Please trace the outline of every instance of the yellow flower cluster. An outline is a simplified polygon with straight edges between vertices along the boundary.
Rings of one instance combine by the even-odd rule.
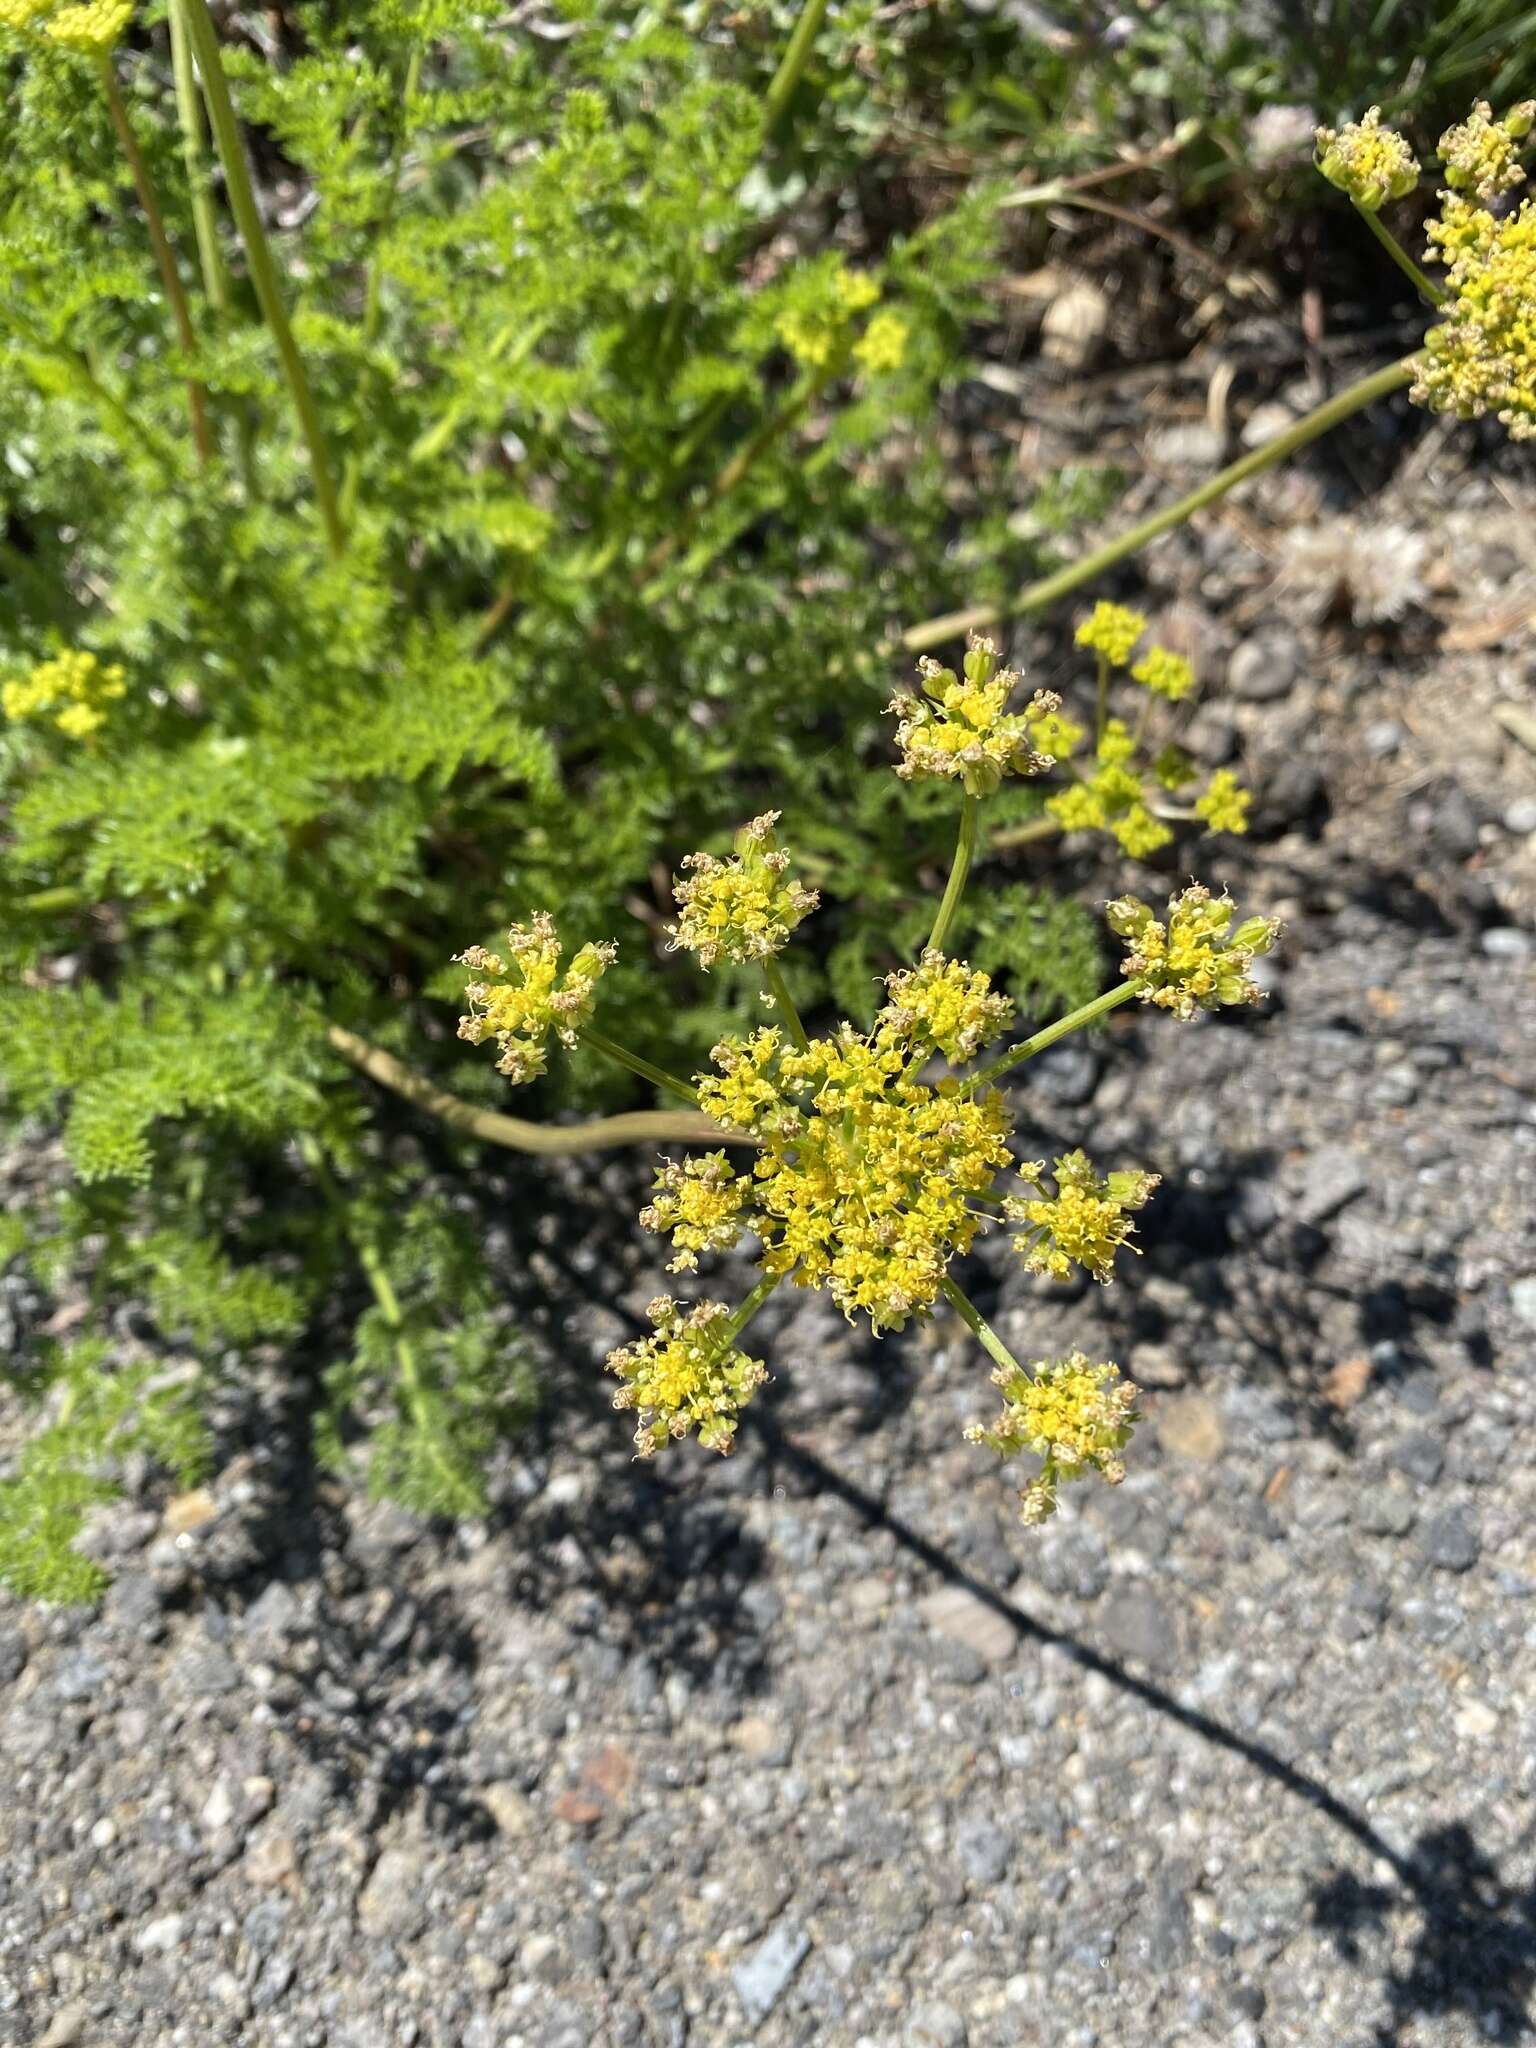
[[[1200,1009],[1254,1002],[1261,992],[1247,973],[1255,957],[1269,951],[1279,934],[1278,920],[1256,916],[1231,929],[1234,906],[1228,897],[1213,898],[1203,886],[1193,885],[1171,898],[1165,922],[1156,920],[1149,906],[1130,896],[1108,904],[1106,919],[1115,934],[1131,942],[1132,949],[1121,962],[1124,975],[1139,982],[1139,998],[1188,1020]]]
[[[1502,217],[1449,191],[1443,195],[1440,216],[1427,224],[1432,254],[1448,265],[1448,297],[1437,323],[1429,330],[1410,396],[1418,403],[1468,419],[1492,412],[1516,439],[1536,437],[1536,203],[1526,198],[1514,212]],[[1509,181],[1513,167],[1498,172],[1488,166],[1485,152],[1484,175]],[[1525,120],[1518,108],[1499,132],[1510,134],[1509,122]],[[1475,153],[1471,145],[1462,154],[1468,161]]]
[[[1068,717],[1057,708],[1035,710],[1032,706],[1027,716],[1030,744],[1036,752],[1054,763],[1071,757],[1085,736],[1085,727]],[[1044,703],[1043,694],[1035,702]]]
[[[0,26],[16,32],[25,31],[38,16],[47,12],[53,0],[0,0]]]
[[[1120,1454],[1135,1428],[1137,1387],[1122,1378],[1113,1362],[1093,1363],[1080,1351],[1061,1361],[1036,1361],[1029,1370],[1001,1367],[992,1375],[1007,1405],[991,1427],[974,1426],[965,1432],[971,1441],[986,1444],[1006,1459],[1026,1451],[1043,1459],[1041,1474],[1020,1494],[1023,1521],[1037,1525],[1057,1510],[1059,1486],[1095,1471],[1113,1486],[1125,1477]]]
[[[686,1309],[668,1297],[657,1297],[646,1310],[655,1328],[655,1335],[611,1352],[606,1367],[624,1382],[612,1399],[615,1409],[637,1411],[638,1425],[634,1439],[639,1457],[650,1457],[668,1441],[683,1438],[696,1429],[701,1445],[727,1454],[731,1448],[739,1410],[768,1376],[763,1365],[731,1347],[731,1313],[722,1303],[704,1302]]]
[[[1006,774],[1032,775],[1047,770],[1052,760],[1034,746],[1033,724],[1059,710],[1059,698],[1039,692],[1021,714],[1007,714],[1006,705],[1020,677],[1015,671],[998,667],[998,651],[992,642],[972,635],[959,677],[927,656],[919,664],[924,696],[898,691],[887,708],[899,718],[895,738],[901,758],[896,771],[903,778],[929,774],[961,780],[969,794],[980,797],[993,794]]]
[[[58,728],[71,738],[89,742],[108,719],[106,706],[126,694],[124,669],[115,664],[102,664],[94,653],[74,649],[35,666],[26,677],[12,680],[0,688],[0,706],[9,720],[24,721],[48,712]]]
[[[1193,667],[1187,659],[1159,645],[1153,645],[1131,671],[1132,677],[1153,693],[1171,702],[1178,702],[1187,696],[1194,686],[1195,678]]]
[[[1405,196],[1417,184],[1420,168],[1403,136],[1381,125],[1379,106],[1369,108],[1361,121],[1348,123],[1338,131],[1322,126],[1316,130],[1315,160],[1323,176],[1349,196],[1363,211],[1378,212],[1385,203]]]
[[[878,1019],[898,1034],[935,1049],[954,1061],[967,1060],[1006,1030],[1015,1009],[1010,999],[993,991],[987,974],[926,948],[916,968],[891,974],[885,983],[891,1002]]]
[[[1211,832],[1224,832],[1236,835],[1245,834],[1248,828],[1248,815],[1252,801],[1252,793],[1242,786],[1230,769],[1217,770],[1206,789],[1193,806],[1197,816],[1204,821]]]
[[[750,1179],[735,1174],[724,1151],[718,1151],[683,1161],[664,1160],[656,1172],[656,1198],[639,1216],[642,1227],[660,1234],[671,1233],[676,1251],[670,1271],[697,1271],[699,1250],[726,1251],[735,1245],[743,1229],[743,1212],[753,1192]]]
[[[1172,840],[1173,830],[1149,810],[1142,778],[1127,765],[1135,746],[1131,733],[1121,720],[1109,719],[1097,750],[1097,771],[1047,799],[1045,808],[1065,830],[1100,829],[1108,831],[1127,854],[1142,860]]]
[[[871,375],[890,373],[901,367],[905,357],[909,333],[908,323],[894,312],[883,310],[872,316],[865,330],[853,347],[853,358],[862,370]]]
[[[1125,667],[1147,624],[1145,616],[1131,608],[1101,600],[1076,630],[1075,645],[1099,653],[1114,667]]]
[[[748,1220],[764,1241],[763,1268],[772,1275],[793,1272],[797,1285],[826,1287],[847,1315],[867,1313],[873,1330],[896,1329],[935,1301],[950,1258],[969,1249],[983,1220],[969,1198],[989,1191],[998,1169],[1009,1163],[1007,1106],[995,1088],[971,1095],[955,1079],[928,1085],[917,1078],[928,1047],[889,1009],[866,1038],[846,1024],[801,1052],[784,1046],[776,1030],[724,1042],[714,1053],[722,1075],[698,1077],[704,1110],[760,1138],[762,1149],[754,1165],[755,1211]]]
[[[674,878],[674,894],[681,916],[671,931],[671,950],[691,950],[706,970],[722,958],[740,964],[779,952],[795,927],[819,902],[818,891],[784,879],[790,858],[787,852],[776,849],[773,830],[780,813],[771,811],[753,820],[736,834],[735,855],[723,861],[702,851],[686,856],[682,864],[690,878]]]
[[[528,926],[511,925],[507,941],[510,962],[480,946],[471,946],[455,959],[492,980],[472,982],[464,990],[470,1011],[459,1019],[458,1037],[476,1045],[493,1038],[499,1047],[498,1070],[517,1086],[545,1071],[544,1041],[552,1029],[565,1047],[573,1047],[592,1014],[596,984],[618,951],[612,941],[585,945],[575,954],[563,978],[560,973],[562,950],[552,918],[539,912]]]
[[[105,53],[115,46],[132,15],[132,0],[84,0],[84,4],[61,7],[44,22],[44,33],[63,46],[89,54]]]
[[[1031,1226],[1013,1240],[1028,1271],[1058,1279],[1068,1279],[1076,1266],[1084,1269],[1103,1285],[1112,1280],[1114,1257],[1134,1233],[1133,1212],[1143,1207],[1158,1184],[1158,1176],[1134,1171],[1120,1171],[1101,1177],[1081,1149],[1056,1159],[1054,1173],[1056,1193],[1048,1197],[1043,1188],[1044,1162],[1030,1162],[1019,1167],[1020,1179],[1034,1190],[1032,1199],[1009,1198],[1004,1207],[1009,1219]]]
[[[804,306],[786,309],[775,322],[778,338],[799,363],[810,369],[825,369],[834,363],[846,346],[850,321],[880,298],[880,285],[867,273],[839,269],[833,279],[826,303],[818,306]],[[889,353],[894,338],[888,329],[882,341],[875,345]],[[902,325],[900,340],[904,352],[906,328]],[[871,331],[879,323],[870,321]]]
[[[1448,130],[1440,139],[1439,150],[1447,185],[1457,191],[1470,191],[1486,202],[1501,196],[1525,180],[1525,173],[1519,162],[1520,146],[1530,134],[1536,113],[1536,102],[1526,101],[1509,110],[1502,120],[1494,120],[1489,102],[1478,101],[1467,121]]]

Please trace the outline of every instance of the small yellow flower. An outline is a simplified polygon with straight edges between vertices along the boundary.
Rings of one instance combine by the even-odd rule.
[[[1521,146],[1531,132],[1536,103],[1528,100],[1513,108],[1499,121],[1494,120],[1489,102],[1478,101],[1467,121],[1451,128],[1440,138],[1439,149],[1447,185],[1457,191],[1470,191],[1486,202],[1502,196],[1526,179],[1519,161]]]
[[[875,314],[853,348],[854,359],[865,372],[874,375],[893,372],[900,368],[905,358],[909,329],[907,322],[894,312],[884,310]]]
[[[760,1137],[771,1134],[791,1139],[801,1126],[800,1111],[783,1089],[776,1070],[783,1039],[779,1027],[763,1027],[748,1038],[727,1037],[712,1047],[711,1058],[719,1072],[696,1077],[702,1109],[724,1127]]]
[[[639,1216],[642,1227],[660,1234],[671,1233],[676,1250],[669,1271],[697,1271],[699,1250],[726,1251],[735,1245],[744,1229],[743,1212],[753,1192],[750,1178],[736,1176],[723,1150],[682,1161],[664,1160],[656,1173],[656,1198]]]
[[[1195,812],[1206,824],[1209,831],[1241,835],[1247,833],[1252,794],[1238,782],[1231,770],[1221,769],[1214,774],[1205,791],[1194,805]]]
[[[1516,439],[1536,437],[1536,202],[1526,198],[1515,212],[1501,218],[1454,195],[1445,194],[1440,217],[1427,225],[1432,251],[1448,264],[1448,299],[1428,333],[1410,396],[1417,402],[1467,419],[1493,413]]]
[[[62,6],[43,23],[44,34],[64,46],[89,54],[103,53],[113,48],[133,15],[132,0],[84,0],[84,4]]]
[[[1095,1363],[1077,1350],[1064,1360],[1035,1362],[1029,1369],[1000,1367],[992,1376],[1004,1397],[1004,1411],[990,1427],[974,1426],[965,1432],[970,1441],[987,1444],[1005,1459],[1027,1452],[1043,1459],[1041,1474],[1021,1494],[1022,1518],[1030,1525],[1046,1520],[1058,1507],[1058,1487],[1096,1472],[1111,1486],[1124,1479],[1124,1465],[1120,1455],[1136,1425],[1137,1386],[1123,1379],[1113,1362]]]
[[[1195,680],[1194,669],[1187,659],[1161,646],[1154,645],[1131,670],[1132,677],[1152,692],[1171,702],[1181,701],[1193,688]]]
[[[730,1311],[719,1302],[703,1302],[687,1310],[667,1296],[651,1301],[646,1314],[655,1326],[655,1335],[611,1352],[606,1367],[624,1382],[613,1398],[614,1408],[637,1411],[636,1449],[640,1457],[649,1457],[669,1441],[680,1439],[696,1429],[701,1445],[727,1454],[732,1447],[738,1412],[768,1377],[763,1365],[730,1346]]]
[[[1143,1207],[1158,1184],[1158,1175],[1122,1170],[1101,1178],[1085,1154],[1078,1149],[1055,1160],[1056,1195],[1044,1194],[1044,1162],[1031,1162],[1020,1167],[1020,1178],[1034,1191],[1029,1199],[1009,1198],[1004,1207],[1009,1219],[1031,1227],[1014,1238],[1014,1245],[1028,1271],[1065,1280],[1079,1265],[1103,1285],[1112,1281],[1115,1255],[1135,1232],[1131,1213]]]
[[[931,775],[961,780],[970,795],[991,795],[1006,774],[1033,775],[1049,769],[1052,760],[1034,745],[1033,726],[1059,709],[1059,698],[1039,692],[1021,714],[1008,714],[1005,708],[1019,679],[1017,672],[999,666],[995,644],[973,635],[959,676],[927,657],[919,662],[924,696],[898,691],[887,708],[899,718],[895,738],[901,758],[896,771],[902,778]]]
[[[126,695],[125,671],[117,664],[103,665],[91,651],[71,650],[35,666],[28,675],[0,686],[0,706],[9,720],[20,722],[51,711],[54,724],[70,738],[89,742],[107,721],[107,705]]]
[[[1403,197],[1416,186],[1420,168],[1403,136],[1381,125],[1379,107],[1371,107],[1359,122],[1350,122],[1338,131],[1322,126],[1315,131],[1315,160],[1322,175],[1365,211],[1378,212],[1387,201]]]
[[[846,357],[852,320],[880,298],[880,285],[869,273],[838,268],[829,281],[824,278],[814,288],[818,297],[785,309],[775,322],[778,339],[802,366],[816,370],[828,368]],[[890,348],[891,336],[887,332],[883,346]],[[871,321],[871,331],[879,323]]]
[[[957,960],[949,960],[936,950],[924,950],[917,968],[892,974],[885,982],[891,1001],[879,1018],[903,1035],[930,1046],[956,1062],[967,1060],[1006,1030],[1015,1009],[1009,998],[992,991],[988,976]]]
[[[738,964],[775,955],[787,942],[792,931],[819,902],[818,891],[784,879],[791,856],[776,848],[773,829],[780,813],[771,811],[753,820],[736,835],[736,852],[725,861],[703,852],[686,856],[682,864],[689,879],[674,878],[674,894],[681,916],[671,931],[671,950],[691,950],[706,970],[722,958]]]
[[[1254,916],[1231,930],[1234,907],[1228,897],[1213,898],[1207,889],[1195,884],[1170,899],[1165,923],[1155,919],[1150,907],[1133,897],[1121,898],[1107,906],[1107,922],[1117,935],[1131,942],[1132,949],[1121,962],[1124,975],[1139,982],[1138,997],[1188,1020],[1199,1010],[1255,1002],[1262,993],[1247,973],[1255,957],[1271,950],[1280,930],[1277,920]]]
[[[552,1030],[566,1048],[574,1047],[592,1015],[596,984],[618,951],[612,941],[585,945],[574,956],[563,978],[560,973],[562,950],[552,918],[538,912],[528,926],[511,925],[507,941],[510,963],[479,945],[467,948],[455,960],[492,979],[470,983],[464,991],[471,1010],[459,1019],[458,1036],[474,1045],[493,1037],[501,1051],[496,1068],[518,1086],[545,1072],[544,1041]]]
[[[1065,830],[1098,829],[1107,831],[1132,858],[1145,859],[1172,840],[1173,830],[1147,807],[1142,778],[1126,765],[1134,751],[1134,738],[1121,719],[1109,719],[1097,749],[1098,768],[1094,775],[1055,794],[1046,800],[1046,810]]]
[[[1058,709],[1047,709],[1028,715],[1029,742],[1036,752],[1053,762],[1070,758],[1085,737],[1085,727],[1069,718]]]
[[[1111,666],[1121,668],[1126,666],[1137,642],[1148,624],[1145,616],[1131,608],[1101,600],[1087,619],[1080,624],[1075,635],[1075,645],[1101,653]]]
[[[47,12],[53,0],[0,0],[0,26],[16,32],[22,32],[29,28],[38,16]]]
[[[1147,860],[1175,837],[1172,828],[1156,816],[1140,800],[1131,803],[1123,812],[1107,821],[1107,828],[1123,851],[1134,859]]]

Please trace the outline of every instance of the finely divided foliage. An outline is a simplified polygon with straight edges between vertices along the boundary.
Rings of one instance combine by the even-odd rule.
[[[0,1573],[39,1593],[90,1590],[70,1537],[122,1454],[145,1449],[185,1479],[201,1468],[208,1391],[268,1344],[320,1348],[319,1452],[420,1508],[473,1512],[485,1453],[530,1397],[525,1351],[487,1274],[471,1207],[443,1191],[487,1138],[542,1151],[544,1127],[501,1116],[483,1038],[548,1110],[614,1101],[636,1076],[687,1101],[684,1140],[722,1121],[758,1148],[745,1173],[716,1151],[665,1166],[651,1212],[684,1269],[751,1230],[769,1288],[791,1272],[886,1329],[957,1295],[947,1267],[981,1229],[1024,1208],[1030,1257],[1112,1258],[1137,1199],[1125,1176],[1011,1164],[1008,1104],[986,1076],[932,1075],[934,1055],[965,1065],[1025,1007],[1096,1015],[1127,991],[1181,1012],[1234,998],[1259,938],[1193,891],[1160,919],[1120,907],[1129,981],[1091,1005],[1099,959],[1085,914],[1023,883],[965,898],[983,799],[997,850],[1062,830],[1099,831],[1142,858],[1186,825],[1243,830],[1248,796],[1229,774],[1199,786],[1175,728],[1199,681],[1178,652],[1093,629],[1097,701],[1011,706],[1014,679],[984,643],[903,698],[905,784],[866,775],[897,632],[937,601],[999,616],[1071,590],[1148,536],[1147,523],[1009,601],[985,475],[958,548],[933,423],[992,262],[998,192],[976,185],[921,221],[867,221],[842,202],[872,144],[852,111],[868,10],[806,10],[807,31],[765,51],[754,10],[695,29],[617,0],[572,11],[555,39],[465,0],[299,8],[260,55],[197,0],[0,0],[8,133],[0,169],[0,888],[0,1090],[32,1129],[60,1128],[70,1170],[0,1237],[43,1288],[137,1289],[186,1367],[43,1346],[26,1363],[42,1431],[0,1492]],[[1481,110],[1446,142],[1449,293],[1427,348],[1281,436],[1267,462],[1388,389],[1527,424],[1527,212],[1495,213],[1528,119]],[[647,1450],[686,1427],[722,1448],[761,1371],[734,1346],[758,1291],[736,1310],[658,1305],[656,1337],[617,1367]],[[1098,1368],[1061,1370],[1050,1402],[1004,1387],[1045,1487],[1106,1462],[1122,1405]],[[671,848],[693,844],[670,937],[709,977],[668,964],[654,877]],[[960,840],[936,916],[919,886],[944,853],[959,780]],[[778,951],[819,900],[823,952],[780,969]],[[795,819],[804,869],[790,877],[766,803]],[[373,1081],[412,1104],[411,1142],[397,1142]],[[695,1085],[623,1047],[637,1026]],[[906,633],[913,651],[956,637],[952,616]],[[760,971],[780,1021],[754,1030]],[[848,1021],[807,1034],[829,991]]]

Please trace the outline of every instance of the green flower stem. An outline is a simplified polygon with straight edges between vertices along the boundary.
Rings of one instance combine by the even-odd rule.
[[[694,1088],[589,1027],[584,1025],[581,1034],[583,1042],[607,1058],[655,1086],[671,1092],[697,1106],[700,1097]]]
[[[765,135],[772,135],[782,118],[807,66],[815,40],[827,11],[828,0],[806,0],[769,88],[765,104]]]
[[[1425,274],[1381,221],[1376,213],[1356,205],[1355,210],[1393,261],[1414,286],[1417,292],[1432,305],[1438,307],[1445,303],[1446,294]]]
[[[1007,851],[1059,835],[1062,828],[1056,817],[1047,815],[1027,821],[1021,825],[991,834],[985,851],[989,854]]]
[[[761,962],[765,983],[787,1031],[797,1048],[803,1052],[809,1049],[809,1039],[775,957],[767,954]]]
[[[196,351],[196,339],[175,256],[170,246],[155,189],[120,92],[110,54],[104,51],[97,54],[96,65],[111,121],[133,181],[182,353],[190,358]],[[208,420],[205,391],[196,378],[187,378],[187,400],[193,438],[200,462],[206,466],[214,457],[214,446]]]
[[[941,1282],[941,1291],[995,1363],[1007,1371],[1022,1371],[1020,1364],[956,1283],[947,1274]]]
[[[1414,381],[1419,359],[1413,354],[1362,379],[1314,409],[1279,436],[1229,466],[1185,496],[1118,535],[1074,563],[1030,585],[1006,605],[972,607],[909,628],[899,644],[909,652],[920,653],[1013,616],[1042,610],[1256,475],[1271,468],[1367,406]]]
[[[245,151],[222,63],[217,34],[205,0],[182,0],[214,137],[224,172],[229,201],[240,233],[258,302],[275,344],[309,456],[313,484],[332,560],[340,560],[345,553],[346,537],[318,414],[282,298],[280,285],[253,190]]]
[[[996,1081],[1004,1073],[1041,1052],[1063,1037],[1098,1020],[1136,995],[1141,985],[1137,980],[1128,980],[1033,1035],[971,1078],[972,1088]]]
[[[722,1126],[703,1114],[640,1111],[560,1125],[546,1125],[485,1109],[447,1092],[382,1049],[339,1026],[330,1025],[325,1033],[332,1047],[354,1067],[413,1106],[466,1136],[534,1156],[576,1156],[630,1144],[694,1143],[720,1145],[754,1145],[756,1140]]]
[[[186,0],[170,0],[169,21],[176,97],[184,161],[205,294],[219,324],[226,322],[230,311],[228,277],[220,248],[217,217],[206,151],[206,131],[198,93],[185,11]]]
[[[731,1315],[722,1334],[721,1349],[730,1348],[787,1274],[766,1275],[756,1284]]]
[[[948,880],[927,944],[927,949],[942,952],[951,931],[965,888],[976,844],[979,806],[979,799],[967,790],[963,797],[956,847]]]

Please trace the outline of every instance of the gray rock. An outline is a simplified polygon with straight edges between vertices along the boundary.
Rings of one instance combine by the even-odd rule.
[[[1394,718],[1373,721],[1365,726],[1361,736],[1364,747],[1373,758],[1382,759],[1389,758],[1398,752],[1408,736],[1406,728]]]
[[[1424,1431],[1413,1431],[1400,1439],[1390,1453],[1391,1462],[1396,1469],[1423,1485],[1433,1485],[1439,1478],[1444,1467],[1445,1455],[1443,1446],[1437,1438]]]
[[[1219,431],[1199,421],[1177,422],[1154,429],[1147,437],[1149,459],[1155,466],[1176,469],[1206,470],[1218,467],[1222,462],[1226,448],[1225,436]]]
[[[0,1685],[10,1684],[20,1675],[28,1660],[28,1647],[25,1639],[17,1628],[0,1628]]]
[[[179,1913],[170,1913],[158,1917],[145,1924],[133,1937],[133,1946],[142,1954],[164,1954],[180,1946],[186,1935],[186,1917]]]
[[[1306,1161],[1296,1212],[1303,1221],[1316,1227],[1335,1215],[1369,1187],[1369,1176],[1364,1160],[1352,1147],[1327,1143],[1314,1151]]]
[[[301,1623],[299,1604],[290,1588],[280,1580],[272,1580],[243,1614],[244,1626],[253,1633],[262,1634],[280,1641],[291,1635]]]
[[[175,1668],[177,1681],[185,1692],[196,1697],[212,1697],[235,1691],[241,1682],[239,1669],[228,1650],[216,1642],[191,1643],[177,1658]]]
[[[1171,1669],[1178,1659],[1176,1617],[1157,1595],[1139,1586],[1126,1586],[1110,1594],[1099,1610],[1099,1624],[1102,1634],[1115,1653],[1161,1669]]]
[[[732,1981],[749,2022],[755,2026],[768,2016],[786,1989],[810,1948],[809,1938],[790,1920],[778,1922],[751,1953],[731,1969]]]
[[[1375,1486],[1364,1489],[1357,1498],[1355,1506],[1355,1519],[1358,1526],[1367,1533],[1398,1537],[1407,1535],[1417,1517],[1414,1502],[1405,1490],[1399,1487]]]
[[[1503,816],[1503,823],[1509,832],[1518,836],[1536,834],[1536,797],[1522,797],[1510,804]]]
[[[1536,1329],[1536,1274],[1521,1276],[1511,1283],[1509,1290],[1510,1305],[1517,1318],[1527,1326]]]
[[[953,2007],[943,2001],[928,2001],[914,2008],[902,2037],[904,2048],[965,2048],[968,2033],[963,2018]]]
[[[1470,1570],[1480,1555],[1480,1542],[1477,1532],[1459,1509],[1448,1509],[1434,1517],[1422,1527],[1420,1534],[1420,1549],[1428,1562],[1438,1568],[1459,1573]]]
[[[61,1661],[54,1680],[54,1691],[60,1699],[71,1702],[84,1700],[95,1695],[110,1678],[109,1667],[89,1649],[79,1649],[72,1652]]]
[[[1490,958],[1499,960],[1524,961],[1536,953],[1536,941],[1531,934],[1517,927],[1496,926],[1486,929],[1481,935],[1480,943],[1483,953]]]
[[[405,1941],[415,1935],[425,1923],[427,1911],[423,1878],[424,1858],[416,1851],[398,1847],[386,1849],[379,1858],[357,1901],[358,1922],[369,1936]]]
[[[1277,629],[1259,633],[1239,643],[1228,664],[1227,683],[1233,694],[1246,701],[1263,702],[1276,700],[1289,694],[1303,673],[1304,657],[1300,638],[1289,630]]]
[[[967,1876],[975,1883],[988,1886],[997,1884],[1004,1876],[1012,1859],[1014,1846],[1011,1835],[986,1816],[976,1815],[962,1820],[956,1830],[955,1849],[957,1857]]]
[[[1029,1086],[1050,1100],[1066,1106],[1079,1106],[1090,1100],[1095,1090],[1102,1067],[1101,1057],[1090,1045],[1063,1043],[1049,1049],[1030,1063],[1027,1074]]]

